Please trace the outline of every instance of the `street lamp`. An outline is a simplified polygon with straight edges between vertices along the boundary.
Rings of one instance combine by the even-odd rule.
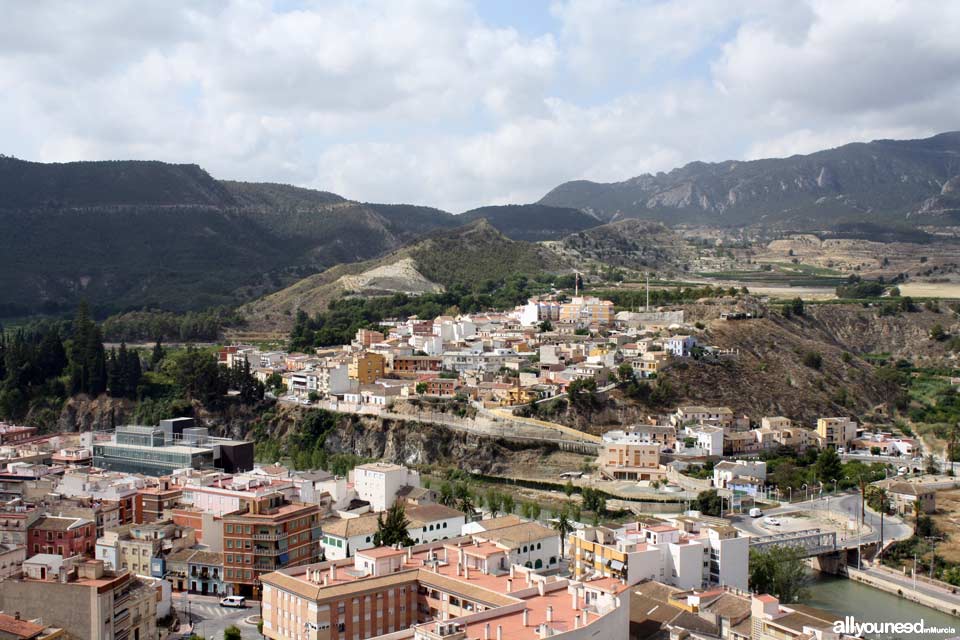
[[[788,486],[788,502],[792,503],[792,486]]]
[[[808,486],[805,482],[801,487],[804,491],[804,501],[807,501],[808,491]]]

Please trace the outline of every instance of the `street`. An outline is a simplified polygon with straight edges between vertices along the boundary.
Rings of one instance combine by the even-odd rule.
[[[173,594],[173,605],[183,621],[190,620],[193,624],[193,633],[202,638],[210,640],[222,640],[224,636],[224,630],[231,625],[236,625],[241,631],[242,637],[247,639],[260,637],[255,624],[248,624],[244,621],[249,618],[256,618],[259,614],[259,601],[247,601],[247,607],[242,609],[220,607],[218,596],[205,596],[190,594]]]

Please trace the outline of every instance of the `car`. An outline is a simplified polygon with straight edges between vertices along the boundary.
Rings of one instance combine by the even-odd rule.
[[[762,517],[763,513],[761,509],[754,507],[749,510],[749,513],[750,517],[755,518]]]
[[[779,526],[781,525],[781,521],[776,518],[770,517],[769,517],[764,520],[765,524],[769,526]]]
[[[221,607],[238,608],[246,608],[246,602],[245,597],[241,596],[228,596],[221,599],[219,603]]]

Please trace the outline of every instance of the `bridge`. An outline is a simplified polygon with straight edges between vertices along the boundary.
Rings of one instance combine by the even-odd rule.
[[[837,533],[833,531],[823,531],[819,529],[808,529],[765,536],[750,537],[750,550],[766,551],[775,548],[798,547],[803,550],[804,557],[811,557],[838,551],[845,548],[837,544]]]

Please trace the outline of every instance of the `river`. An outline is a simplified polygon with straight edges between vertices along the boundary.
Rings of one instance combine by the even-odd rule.
[[[903,635],[869,635],[870,640],[941,640],[960,636],[960,619],[908,601],[893,595],[844,578],[822,574],[814,574],[808,597],[801,603],[829,611],[841,617],[848,615],[854,616],[858,622],[915,622],[922,619],[928,627],[954,627],[957,633],[938,634],[934,633]]]

